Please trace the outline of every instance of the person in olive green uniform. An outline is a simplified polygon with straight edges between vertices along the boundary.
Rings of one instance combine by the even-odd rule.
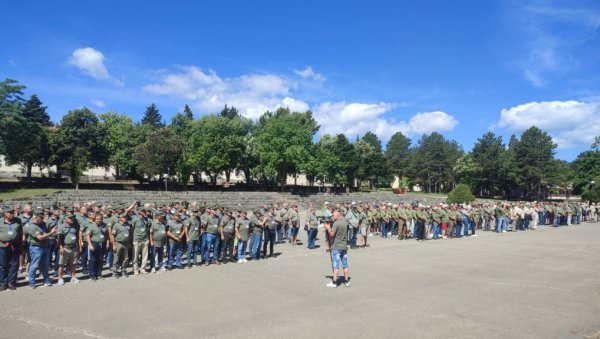
[[[103,222],[103,216],[99,214],[96,214],[93,223],[88,223],[88,226],[86,230],[86,239],[88,244],[89,258],[89,275],[92,282],[96,281],[100,278],[102,278],[102,271],[104,250],[109,239],[106,226]]]
[[[28,242],[31,261],[29,268],[29,285],[31,289],[35,288],[35,272],[38,266],[38,264],[44,281],[44,286],[52,286],[48,273],[49,267],[50,254],[48,244],[48,240],[53,234],[57,232],[57,228],[55,227],[49,231],[48,230],[43,222],[43,210],[37,210],[32,217],[33,222],[24,227],[24,234]]]
[[[150,263],[152,267],[152,273],[155,273],[157,271],[166,271],[163,263],[164,253],[164,249],[167,239],[166,228],[166,224],[164,221],[164,215],[160,213],[156,215],[156,219],[153,223],[150,231],[151,235],[150,239],[150,243],[152,250],[152,255]]]
[[[315,247],[315,242],[318,232],[318,225],[319,223],[318,218],[316,215],[315,208],[311,207],[309,210],[309,214],[306,223],[308,243],[308,249],[314,249]]]
[[[252,233],[252,237],[251,254],[253,260],[259,260],[260,256],[260,251],[263,232],[263,225],[258,218],[262,215],[261,210],[255,210],[251,219]]]
[[[273,209],[269,209],[267,215],[262,218],[261,224],[263,225],[264,235],[264,241],[263,246],[262,257],[264,258],[266,257],[267,247],[269,247],[269,257],[273,256],[275,237],[276,228],[278,224],[275,218]]]
[[[197,261],[196,256],[198,250],[200,235],[200,220],[198,216],[198,208],[191,208],[191,216],[184,221],[184,225],[187,231],[187,267],[192,269],[192,265],[197,265]]]
[[[58,232],[52,235],[48,240],[50,255],[50,261],[53,272],[54,277],[58,277],[59,256],[60,256],[58,244]],[[45,222],[48,229],[51,229],[60,225],[60,211],[58,208],[54,208],[52,214],[45,218]]]
[[[237,263],[243,263],[247,262],[246,257],[246,249],[250,234],[250,230],[251,226],[250,221],[247,217],[246,211],[240,210],[238,213],[238,218],[236,219],[235,230],[235,234],[238,241],[237,256]]]
[[[177,212],[173,217],[173,218],[167,225],[167,235],[169,239],[169,256],[167,265],[167,269],[171,270],[175,264],[175,268],[182,268],[182,239],[186,234],[186,230],[181,221],[181,215]]]
[[[63,274],[65,266],[68,266],[71,274],[71,283],[78,283],[79,281],[76,277],[76,270],[75,265],[79,257],[80,250],[79,233],[74,222],[74,216],[69,213],[66,217],[64,223],[59,226],[58,232],[58,243],[60,254],[60,260],[58,270],[58,285],[64,285]]]
[[[151,225],[151,220],[146,217],[146,209],[140,208],[138,212],[138,216],[132,220],[133,236],[133,266],[134,276],[138,276],[140,274],[146,274],[146,268],[148,256],[149,240],[149,233]],[[138,266],[138,261],[141,261],[141,266]]]
[[[119,219],[116,213],[114,213],[114,209],[112,207],[108,207],[104,221],[106,225],[109,230],[112,229],[113,225],[117,224]],[[109,247],[105,250],[104,260],[108,265],[112,270],[114,258],[114,252],[112,247],[112,243],[109,243]]]
[[[0,291],[4,291],[8,288],[12,290],[16,289],[16,285],[19,265],[19,259],[21,247],[21,240],[23,236],[22,231],[21,223],[20,219],[15,217],[13,208],[8,208],[4,210],[2,223],[0,223]]]
[[[332,251],[331,251],[333,275],[332,281],[326,285],[333,288],[337,287],[337,283],[339,272],[339,267],[341,262],[345,279],[345,286],[350,287],[349,276],[349,267],[347,257],[348,244],[347,246],[348,239],[347,239],[349,223],[345,218],[341,216],[340,212],[336,211],[333,214],[333,225],[325,224],[325,229],[332,239]]]
[[[221,261],[224,263],[234,260],[234,242],[235,222],[235,218],[232,216],[233,212],[232,210],[227,210],[225,214],[221,219],[219,230],[220,228],[221,250]]]
[[[113,277],[117,278],[120,276],[127,277],[126,271],[128,250],[131,246],[131,228],[128,222],[128,217],[123,213],[119,218],[119,222],[112,226],[109,234],[114,254]]]
[[[288,219],[290,243],[295,246],[297,243],[297,239],[299,228],[298,221],[299,223],[299,217],[298,206],[296,205],[292,205],[288,211],[289,219]]]
[[[205,262],[206,267],[211,263],[219,265],[219,245],[219,228],[217,223],[216,212],[216,207],[214,208],[208,208],[206,209],[209,214],[205,218],[204,222],[206,231],[206,239],[204,248],[203,252],[205,256],[203,259]],[[212,260],[210,251],[212,246]]]

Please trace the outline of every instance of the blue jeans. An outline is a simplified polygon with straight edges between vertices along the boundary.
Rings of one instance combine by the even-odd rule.
[[[17,278],[18,274],[19,258],[19,251],[13,246],[9,246],[4,248],[0,248],[0,286],[5,287],[8,285],[16,286]]]
[[[496,219],[496,232],[500,233],[501,232],[506,230],[506,226],[507,222],[505,217],[501,217]]]
[[[213,249],[212,254],[212,261],[214,261],[218,260],[219,256],[219,252],[218,239],[216,234],[206,233],[206,244],[204,252],[206,256],[206,260],[205,260],[207,263],[211,261],[210,256],[210,252],[211,244]]]
[[[48,273],[50,261],[50,253],[49,248],[30,245],[29,250],[31,260],[28,275],[30,287],[35,285],[35,273],[38,266],[43,277],[44,283],[50,283],[50,279]]]
[[[441,235],[441,227],[438,223],[434,222],[432,224],[433,239],[438,239]]]
[[[469,219],[465,217],[462,219],[463,231],[463,235],[465,236],[469,236],[469,229],[471,228],[471,224]]]
[[[310,228],[308,231],[308,247],[309,249],[313,249],[315,246],[315,241],[317,236],[318,230],[317,228]]]
[[[167,265],[169,270],[173,267],[174,261],[176,267],[181,268],[182,264],[182,251],[181,244],[178,242],[170,242],[169,247],[170,245],[170,251]]]
[[[387,238],[388,228],[388,223],[386,223],[382,221],[381,224],[381,234],[382,238]]]
[[[101,278],[104,252],[103,244],[101,243],[91,242],[94,248],[93,252],[90,247],[88,252],[89,260],[89,275],[91,279],[96,279]]]
[[[284,228],[282,224],[277,224],[276,228],[277,240],[279,242],[283,241],[284,239]]]
[[[164,249],[164,247],[156,247],[156,246],[152,248],[152,254],[151,267],[154,268],[159,269],[163,267]]]
[[[238,240],[237,256],[238,261],[246,258],[246,249],[248,241],[246,241]]]
[[[192,240],[188,243],[187,254],[187,262],[188,266],[193,264],[197,264],[196,256],[199,240]]]
[[[201,261],[206,261],[206,256],[207,248],[206,250],[207,244],[206,237],[207,233],[202,233],[200,237],[200,251]]]
[[[50,263],[52,268],[54,272],[54,276],[56,277],[59,264],[59,257],[60,255],[58,243],[57,239],[49,239],[48,242],[49,251],[50,255]]]
[[[81,255],[81,261],[82,271],[87,272],[88,270],[88,246],[87,241],[84,240],[83,243]]]
[[[258,234],[253,234],[252,237],[253,240],[251,250],[252,258],[256,260],[259,259],[260,255],[260,251],[261,245],[262,235]]]
[[[107,246],[104,253],[104,260],[108,265],[109,269],[113,267],[114,257],[114,253],[113,249],[112,244],[109,244],[108,248]]]
[[[393,236],[397,236],[398,234],[398,222],[397,224],[396,220],[392,219],[390,222],[390,227],[391,235]],[[356,241],[353,242],[356,243]],[[358,230],[357,228],[356,230]]]

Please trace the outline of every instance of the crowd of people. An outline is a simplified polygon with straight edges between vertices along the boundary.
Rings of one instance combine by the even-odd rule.
[[[336,278],[339,263],[347,276],[347,247],[354,249],[369,247],[368,238],[374,236],[385,238],[426,240],[474,237],[478,231],[493,231],[498,232],[535,230],[540,225],[566,226],[584,221],[597,221],[600,205],[581,202],[550,203],[546,202],[476,202],[468,204],[439,204],[433,205],[353,202],[344,204],[326,204],[321,208],[309,206],[307,215],[301,221],[298,205],[275,204],[250,211],[241,208],[224,208],[196,202],[184,202],[161,206],[149,203],[143,205],[138,202],[108,206],[90,202],[65,206],[55,206],[35,209],[29,204],[2,207],[3,221],[0,225],[0,290],[15,289],[19,272],[26,273],[30,289],[36,288],[37,271],[42,275],[42,286],[52,286],[51,272],[58,285],[64,285],[66,279],[71,283],[79,283],[78,277],[87,277],[93,282],[103,278],[103,270],[108,268],[110,276],[117,278],[170,270],[222,264],[230,262],[241,263],[268,258],[275,258],[274,247],[276,243],[288,243],[294,246],[300,245],[298,234],[301,227],[307,234],[307,249],[315,249],[319,226],[325,230],[326,249],[332,256],[332,263]],[[333,281],[330,287],[337,287]]]

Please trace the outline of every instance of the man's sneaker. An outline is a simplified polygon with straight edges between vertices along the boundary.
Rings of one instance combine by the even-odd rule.
[[[344,283],[345,287],[350,287],[350,283],[351,282],[347,281]]]
[[[156,269],[153,267],[151,271],[151,273],[156,273]]]
[[[333,282],[330,282],[325,286],[331,288],[336,288],[337,286],[337,284]]]
[[[474,237],[478,237],[477,236],[476,234],[474,234],[470,236]]]
[[[161,272],[165,272],[166,270],[167,269],[163,266],[164,267],[161,267],[159,271]]]
[[[35,284],[29,284],[29,288],[31,289],[35,289],[36,288]]]
[[[237,263],[241,263],[245,262],[241,259],[237,261]]]
[[[80,282],[79,279],[75,278],[72,278],[71,281],[72,284],[78,284]]]
[[[248,260],[244,258],[245,259],[242,259],[245,264],[246,262],[247,264]]]
[[[57,285],[60,286],[64,285],[64,280],[63,279],[59,279]]]

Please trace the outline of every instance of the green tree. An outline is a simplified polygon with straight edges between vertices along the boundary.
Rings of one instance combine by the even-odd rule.
[[[52,126],[49,115],[46,111],[46,107],[42,105],[42,103],[37,95],[32,95],[29,100],[25,102],[22,114],[25,118],[31,122],[37,123],[43,126]]]
[[[578,194],[582,193],[592,179],[600,176],[600,151],[594,150],[588,150],[590,151],[585,151],[579,154],[572,164],[572,168],[574,172],[574,193]]]
[[[23,125],[24,120],[21,114],[25,100],[22,98],[25,86],[21,85],[15,80],[7,78],[0,83],[0,154],[5,154],[6,150],[13,149],[26,141],[21,139],[26,137],[26,133],[18,128]]]
[[[51,144],[52,154],[50,158],[50,163],[55,165],[60,169],[62,168],[70,170],[71,181],[78,187],[82,173],[88,168],[94,166],[104,166],[108,164],[108,151],[106,148],[106,131],[100,124],[99,120],[95,113],[86,108],[72,110],[63,117],[57,129],[56,133],[51,134]]]
[[[146,125],[150,126],[154,128],[164,127],[164,125],[162,121],[162,117],[159,111],[154,103],[151,104],[151,105],[147,107],[142,120],[142,125]]]
[[[141,177],[145,177],[151,180],[154,178],[160,180],[161,177],[166,174],[170,176],[176,174],[176,166],[181,156],[181,145],[180,140],[175,134],[172,129],[166,128],[162,128],[154,131],[150,134],[145,142],[136,147],[134,158],[137,165],[137,171]]]
[[[447,140],[440,134],[435,132],[428,135],[423,135],[416,145],[409,154],[409,164],[408,173],[415,183],[422,184],[426,192],[438,192],[447,191],[452,188],[455,182],[453,168],[456,162],[463,154],[462,147],[455,141],[451,140]]]
[[[108,160],[109,164],[115,168],[115,177],[118,179],[137,177],[136,164],[134,158],[135,150],[138,144],[143,143],[140,126],[136,127],[130,117],[125,114],[119,114],[111,112],[100,115],[101,125],[107,135],[106,142],[106,147],[109,155]]]
[[[458,184],[448,195],[447,201],[450,203],[455,204],[467,203],[471,202],[475,200],[474,196],[470,190],[469,186],[465,184]]]
[[[393,134],[386,146],[385,157],[389,165],[391,173],[401,178],[406,175],[408,164],[408,155],[411,143],[410,139],[400,132],[396,132],[398,133]]]
[[[183,115],[189,120],[193,120],[193,113],[190,107],[186,104],[184,107],[184,110]]]
[[[472,157],[479,170],[475,175],[473,182],[476,191],[482,196],[489,196],[493,197],[500,188],[500,169],[505,156],[506,151],[501,136],[496,136],[493,132],[488,132],[478,139],[471,152]]]
[[[230,119],[233,119],[241,117],[237,109],[234,107],[233,106],[229,108],[226,103],[223,109],[220,113],[220,116]]]
[[[547,181],[549,174],[554,170],[552,166],[554,163],[554,151],[557,145],[552,142],[552,138],[545,132],[534,126],[524,131],[514,148],[515,154],[514,158],[518,182],[522,190],[523,197],[533,199],[544,199],[542,188],[542,184]]]
[[[226,182],[229,183],[231,173],[242,166],[242,160],[246,160],[248,136],[252,127],[252,123],[249,119],[239,116],[232,119],[226,117],[214,115],[207,115],[196,121],[194,121],[191,127],[191,134],[187,159],[188,165],[199,173],[203,171],[207,173],[211,178],[212,183],[216,185],[216,179],[219,173],[225,172]]]
[[[471,154],[466,154],[458,159],[455,164],[453,168],[454,173],[458,183],[466,184],[470,187],[472,187],[476,179],[477,174],[480,173],[481,170],[478,165],[474,160]]]
[[[267,112],[260,117],[257,128],[256,137],[259,159],[259,164],[255,170],[264,177],[277,179],[283,189],[288,175],[299,173],[308,161],[310,157],[310,150],[312,143],[312,137],[319,127],[312,116],[312,112],[308,111],[303,113],[296,112],[292,112],[287,108],[281,108],[274,112]]]

